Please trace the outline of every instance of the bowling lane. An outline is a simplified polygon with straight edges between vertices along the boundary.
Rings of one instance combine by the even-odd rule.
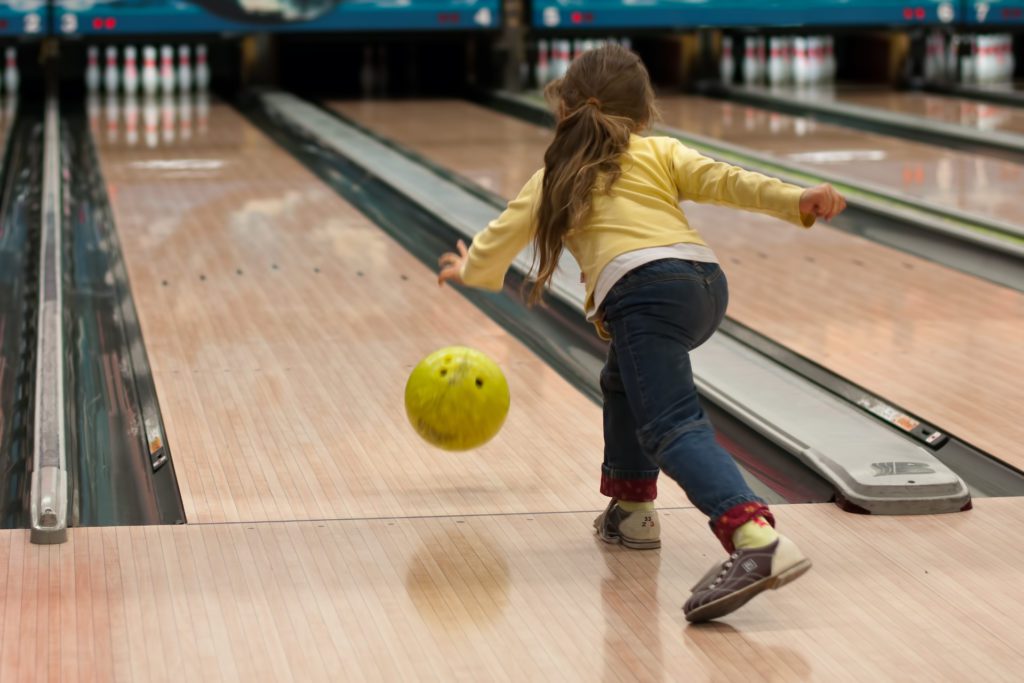
[[[169,101],[167,116],[157,113],[156,133],[127,136],[126,106],[100,120],[99,152],[189,522],[249,521],[594,510],[605,504],[597,489],[603,448],[600,410],[451,288],[437,289],[433,274],[230,107],[214,102],[192,107],[188,123]],[[479,347],[502,364],[511,386],[512,408],[503,432],[480,451],[458,454],[441,452],[422,443],[405,421],[403,387],[409,371],[426,353],[455,342]],[[664,486],[664,506],[689,506],[676,487]]]
[[[766,593],[723,622],[686,628],[680,608],[693,582],[720,552],[697,510],[673,511],[663,517],[663,548],[657,552],[630,552],[593,540],[588,513],[559,515],[556,519],[515,515],[384,520],[333,520],[285,523],[79,528],[60,547],[29,544],[27,531],[0,531],[0,604],[6,628],[0,641],[0,681],[243,681],[257,683],[360,681],[524,681],[535,682],[774,681],[1014,681],[1024,665],[1024,632],[1018,627],[1024,596],[1019,576],[1024,557],[1024,529],[1010,521],[1021,515],[1021,499],[978,499],[971,513],[904,517],[850,515],[831,505],[789,505],[779,516],[785,532],[813,557],[815,569],[786,591]]]
[[[685,210],[718,254],[731,281],[730,314],[733,318],[860,385],[912,411],[1017,467],[1024,467],[1024,426],[1013,406],[1024,405],[1024,344],[1024,295],[825,226],[803,231],[763,216],[686,203]],[[471,179],[486,179],[501,195],[512,197],[541,163],[549,131],[462,101],[334,102],[333,106],[344,115]],[[454,122],[449,128],[437,122]]]
[[[789,161],[927,202],[934,206],[954,209],[1024,227],[1024,205],[1019,200],[1020,189],[1024,181],[1024,165],[988,156],[949,149],[819,122],[810,118],[790,116],[754,107],[700,97],[674,96],[660,99],[664,123],[669,126],[744,146],[784,161]]]
[[[995,131],[1017,135],[1024,135],[1024,109],[1007,105],[993,104],[967,98],[918,92],[903,92],[886,89],[842,87],[838,88],[773,88],[769,91],[757,89],[790,100],[847,104],[882,110],[896,114],[906,115],[941,123],[957,125],[984,131]]]

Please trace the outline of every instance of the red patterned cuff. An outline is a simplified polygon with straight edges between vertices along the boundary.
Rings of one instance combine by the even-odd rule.
[[[602,473],[600,491],[603,495],[620,500],[631,502],[647,502],[654,501],[657,496],[657,478],[643,479],[620,479],[611,477]]]
[[[715,535],[729,553],[734,552],[735,548],[732,539],[733,533],[742,525],[758,517],[763,517],[773,528],[775,524],[774,517],[767,506],[758,502],[745,502],[734,506],[728,510],[713,523],[713,528]]]

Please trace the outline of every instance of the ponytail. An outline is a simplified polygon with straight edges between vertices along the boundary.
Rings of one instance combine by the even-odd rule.
[[[540,301],[544,290],[556,271],[566,236],[583,225],[591,209],[593,192],[598,191],[609,193],[621,174],[620,158],[628,149],[631,134],[650,119],[653,112],[653,95],[646,72],[636,55],[618,46],[611,46],[589,52],[578,58],[564,78],[553,82],[546,88],[545,95],[557,108],[559,116],[554,138],[545,153],[542,192],[536,219],[536,231],[533,238],[537,276],[528,300],[531,305]],[[598,87],[587,87],[587,80],[598,80]]]

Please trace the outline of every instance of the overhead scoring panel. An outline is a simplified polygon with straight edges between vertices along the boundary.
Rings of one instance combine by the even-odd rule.
[[[964,23],[980,28],[987,26],[1001,26],[1011,24],[1024,24],[1024,0],[988,0],[984,1],[972,0],[963,0],[964,6],[962,19]]]
[[[951,0],[534,0],[532,23],[537,28],[560,29],[602,29],[692,27],[741,27],[919,25],[949,24],[957,18],[959,5]]]
[[[49,10],[47,0],[1,0],[0,5],[0,36],[44,36],[48,30],[48,14]]]
[[[475,30],[496,28],[500,20],[500,0],[183,0],[55,0],[55,31],[61,35],[103,35],[181,33],[213,33],[255,31],[302,31]]]

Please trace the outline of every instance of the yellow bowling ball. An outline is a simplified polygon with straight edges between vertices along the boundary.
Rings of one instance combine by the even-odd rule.
[[[419,435],[429,443],[445,450],[460,451],[479,447],[496,435],[505,421],[510,406],[510,395],[506,380],[499,366],[481,352],[467,347],[454,346],[441,349],[424,358],[411,373],[405,389],[405,402],[408,419]]]

